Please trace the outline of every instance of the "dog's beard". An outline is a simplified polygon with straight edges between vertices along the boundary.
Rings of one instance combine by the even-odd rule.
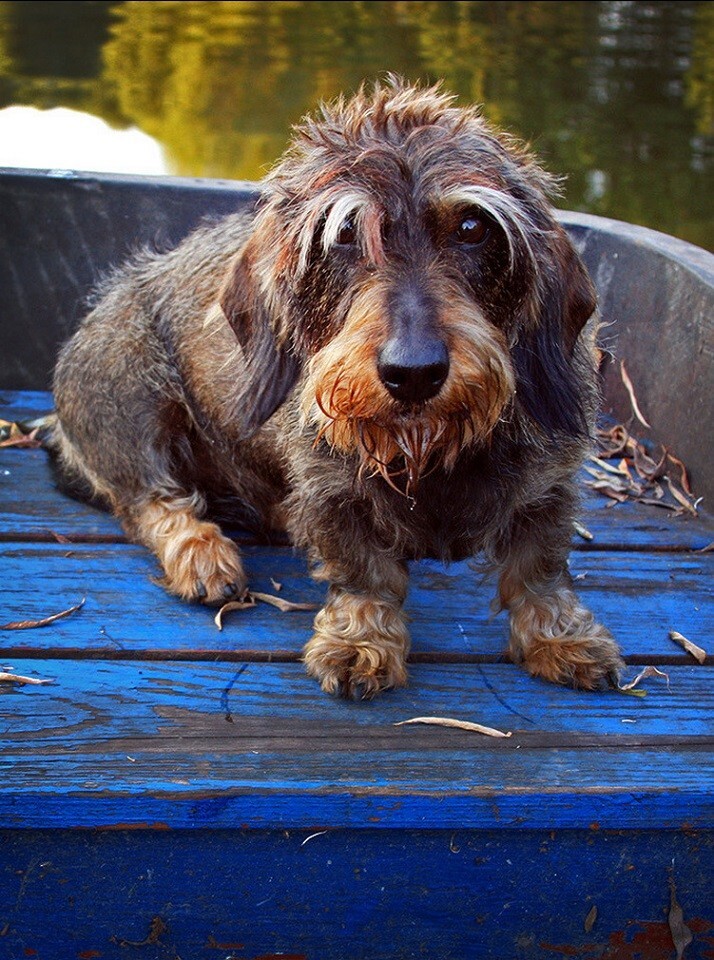
[[[360,460],[359,475],[380,475],[394,490],[414,499],[420,479],[437,468],[452,469],[459,455],[464,449],[486,443],[511,396],[510,380],[496,379],[490,390],[451,386],[444,395],[409,409],[383,396],[383,391],[370,379],[370,389],[359,389],[365,384],[352,376],[348,378],[337,377],[328,388],[324,381],[318,385],[308,379],[303,394],[303,410],[317,431],[316,444],[324,440],[329,446],[342,452],[356,454]]]
[[[360,475],[380,475],[394,490],[414,498],[419,480],[430,471],[440,466],[450,469],[463,449],[475,440],[475,430],[469,416],[447,420],[423,415],[398,415],[386,424],[373,419],[346,417],[327,418],[320,428],[318,439],[323,436],[330,446],[346,452],[355,451],[360,458]]]
[[[450,303],[452,308],[443,314],[443,331],[449,347],[450,365],[449,377],[438,395],[420,404],[407,405],[393,399],[378,378],[375,345],[385,341],[384,295],[377,287],[369,287],[354,301],[344,328],[312,358],[303,387],[301,401],[303,421],[316,429],[316,444],[323,441],[336,450],[359,456],[361,476],[379,474],[392,488],[413,498],[420,479],[436,468],[452,469],[462,449],[486,442],[514,394],[514,374],[502,334],[486,323],[473,305],[453,290],[444,291],[442,301]]]

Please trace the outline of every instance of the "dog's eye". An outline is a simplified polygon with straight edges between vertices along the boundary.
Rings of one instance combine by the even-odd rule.
[[[349,216],[342,224],[336,236],[336,242],[338,245],[347,246],[356,244],[357,236],[354,220]]]
[[[462,218],[454,234],[454,238],[458,243],[472,245],[480,245],[486,240],[490,232],[489,224],[485,219],[475,214],[469,214]]]

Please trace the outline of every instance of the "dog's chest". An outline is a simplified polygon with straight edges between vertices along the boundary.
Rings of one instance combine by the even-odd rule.
[[[511,515],[513,501],[508,480],[499,480],[485,461],[474,458],[452,471],[438,470],[422,479],[412,498],[388,489],[380,491],[380,502],[375,505],[376,523],[387,528],[396,526],[406,555],[411,558],[429,557],[450,561],[456,561],[472,556],[484,548]]]

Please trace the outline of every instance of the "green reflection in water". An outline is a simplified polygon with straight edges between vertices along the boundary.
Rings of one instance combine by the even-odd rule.
[[[236,2],[179,2],[0,3],[0,106],[16,103],[40,106],[69,106],[95,113],[118,126],[135,125],[163,142],[174,174],[257,179],[283,150],[290,126],[321,99],[352,90],[363,80],[390,69],[413,79],[440,80],[464,102],[482,101],[487,117],[533,143],[551,170],[567,175],[566,193],[561,205],[647,225],[714,248],[714,2],[538,2],[466,2],[397,0],[366,2],[267,0]]]

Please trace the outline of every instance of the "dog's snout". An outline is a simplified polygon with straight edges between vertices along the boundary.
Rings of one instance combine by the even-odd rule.
[[[398,339],[392,339],[386,343],[379,355],[378,370],[382,382],[390,394],[397,400],[408,403],[423,402],[435,396],[444,384],[449,372],[449,359],[446,347],[440,340],[434,339],[420,342],[415,348],[405,350],[405,345]]]
[[[395,290],[390,302],[391,334],[381,349],[377,359],[378,373],[383,384],[392,397],[404,403],[418,403],[426,401],[437,395],[447,378],[449,371],[449,355],[446,345],[440,335],[436,304],[420,282],[408,276]]]

